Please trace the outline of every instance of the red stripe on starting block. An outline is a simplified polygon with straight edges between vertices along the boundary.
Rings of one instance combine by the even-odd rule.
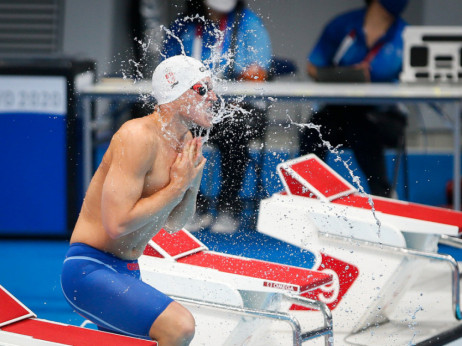
[[[35,314],[25,306],[5,289],[4,287],[0,286],[0,327],[1,327],[22,319],[26,319],[31,317],[35,317]]]
[[[262,279],[268,284],[263,286],[269,286],[268,283],[271,282],[272,287],[276,287],[289,290],[294,292],[294,286],[300,287],[300,292],[304,292],[332,282],[332,275],[297,267],[290,266],[274,263],[252,259],[242,258],[210,252],[199,252],[179,259],[178,262],[214,269],[224,272],[234,274]]]
[[[167,232],[162,228],[152,239],[156,244],[160,246],[163,250],[171,256],[177,258],[183,255],[188,255],[192,253],[208,249],[194,237],[189,234],[183,230],[180,230],[176,232],[171,234]]]
[[[287,187],[291,194],[300,196],[317,198],[316,197],[311,190],[310,191],[297,180],[291,176],[292,175],[285,170],[285,169],[281,168],[281,172],[287,185]]]
[[[331,256],[327,254],[321,253],[322,261],[319,267],[320,270],[330,270],[335,272],[336,278],[331,285],[327,285],[322,289],[316,289],[302,294],[302,296],[310,299],[319,300],[323,302],[330,301],[327,305],[330,310],[334,310],[339,304],[343,297],[353,284],[359,275],[359,268],[351,264]],[[308,308],[296,305],[292,305],[291,310],[311,310]]]
[[[150,346],[157,345],[157,342],[129,337],[100,331],[67,325],[53,323],[48,321],[33,319],[27,319],[1,328],[3,331],[31,336],[36,339],[76,346],[89,346],[100,345],[123,346],[129,345],[132,346]]]
[[[327,198],[344,193],[352,192],[352,186],[348,183],[327,165],[320,161],[320,159],[315,157],[296,163],[290,165],[290,168],[296,172],[304,180],[311,185],[323,195]]]
[[[438,223],[455,226],[459,228],[459,234],[462,230],[462,212],[443,208],[428,206],[420,204],[401,201],[396,201],[391,199],[379,198],[371,196],[375,210],[388,214],[393,215]],[[363,197],[357,194],[353,194],[351,195],[333,200],[332,203],[356,207],[370,210],[372,208],[367,197]]]
[[[159,252],[149,245],[148,244],[143,252],[143,255],[152,256],[150,257],[165,258]]]

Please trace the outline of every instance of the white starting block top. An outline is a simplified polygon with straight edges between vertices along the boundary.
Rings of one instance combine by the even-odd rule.
[[[444,305],[445,313],[441,314],[453,327],[460,319],[459,296],[459,271],[453,258],[436,253],[438,242],[442,235],[458,235],[462,227],[462,212],[362,194],[316,156],[312,154],[282,163],[276,167],[286,190],[261,201],[257,228],[259,232],[307,250],[317,257],[311,269],[318,270],[323,268],[334,274],[334,283],[328,292],[315,291],[316,297],[310,292],[304,296],[324,302],[332,310],[335,332],[375,334],[375,327],[368,331],[367,326],[376,326],[399,324],[407,319],[407,303],[412,310],[419,306],[416,302],[422,295],[421,287],[413,286],[418,281],[422,272],[432,265],[452,279],[451,283],[440,284],[438,294],[448,298]],[[434,301],[425,301],[424,310],[434,311]],[[419,321],[433,321],[431,314],[419,317]],[[343,261],[342,265],[329,266],[328,260]],[[403,324],[400,334],[405,335],[409,326]],[[377,344],[384,340],[379,339],[364,344]],[[419,336],[423,341],[431,334]],[[353,272],[346,273],[346,269],[356,268]]]
[[[330,285],[333,281],[333,275],[329,273],[259,260],[209,251],[207,247],[186,230],[181,230],[171,234],[161,229],[151,240],[139,260],[142,280],[163,292],[176,298],[189,300],[192,305],[192,312],[196,320],[196,334],[193,343],[199,345],[239,345],[243,344],[262,345],[259,341],[263,335],[267,338],[271,334],[270,339],[277,344],[281,344],[271,328],[273,322],[260,318],[265,315],[276,313],[286,314],[292,321],[293,315],[288,313],[293,303],[307,306],[301,295]],[[316,314],[324,316],[324,332],[318,335],[328,339],[330,312],[320,307],[322,303],[311,300],[308,306]],[[236,315],[233,311],[245,311],[249,310],[258,311],[256,319]],[[200,306],[204,303],[209,306],[218,305],[222,306],[221,314]],[[315,319],[313,329],[321,322]],[[298,345],[297,338],[294,333],[294,344]],[[269,345],[266,339],[262,344]],[[284,332],[280,335],[288,335]]]
[[[144,252],[145,256],[174,261],[185,266],[176,266],[179,273],[187,274],[191,272],[191,266],[198,267],[209,272],[209,274],[222,282],[226,282],[235,287],[252,290],[278,290],[283,292],[298,293],[306,292],[332,282],[332,276],[318,271],[259,260],[230,255],[211,251],[190,233],[185,230],[181,230],[172,234],[161,230],[149,243]]]
[[[374,196],[363,196],[355,188],[315,155],[310,154],[278,165],[278,173],[284,185],[286,194],[313,198],[323,202],[331,203],[335,205],[369,211],[373,209],[380,220],[404,232],[440,234],[456,236],[462,231],[462,212],[441,208],[412,203]]]

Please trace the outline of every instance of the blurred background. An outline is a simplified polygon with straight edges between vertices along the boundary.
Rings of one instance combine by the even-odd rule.
[[[54,37],[49,37],[57,44],[48,53],[61,54],[70,56],[89,58],[97,62],[99,76],[118,74],[127,69],[129,60],[134,58],[135,37],[146,42],[136,27],[146,21],[152,42],[152,49],[155,53],[161,39],[160,25],[168,26],[171,22],[184,8],[184,0],[163,1],[159,0],[140,0],[130,1],[104,0],[96,2],[89,0],[71,1],[2,1],[2,3],[33,5],[40,3],[50,3],[50,12],[54,16],[53,23],[57,25]],[[307,78],[305,73],[306,57],[327,21],[343,11],[363,6],[364,0],[329,0],[325,1],[305,0],[276,0],[272,1],[258,0],[247,0],[247,5],[261,17],[269,32],[275,55],[294,60],[299,69],[300,78]],[[411,25],[425,25],[432,26],[461,24],[462,2],[455,0],[411,0],[402,17]],[[13,35],[10,30],[10,40],[15,41],[20,40],[20,36]],[[2,39],[2,47],[9,41]],[[48,14],[43,10],[42,16]]]

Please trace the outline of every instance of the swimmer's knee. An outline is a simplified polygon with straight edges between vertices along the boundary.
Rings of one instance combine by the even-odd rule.
[[[150,338],[159,342],[159,344],[174,345],[188,345],[192,340],[195,334],[195,320],[192,314],[186,308],[175,302],[170,305],[172,308],[168,313],[168,319],[161,315],[153,324],[149,332]]]
[[[194,318],[183,318],[175,324],[175,327],[168,331],[159,331],[152,328],[149,333],[150,338],[156,341],[161,345],[189,345],[193,339],[195,334],[195,322]]]
[[[177,323],[178,340],[182,342],[179,344],[189,344],[193,338],[195,334],[195,320],[193,316],[189,311],[185,309],[186,310],[184,314],[182,314]]]

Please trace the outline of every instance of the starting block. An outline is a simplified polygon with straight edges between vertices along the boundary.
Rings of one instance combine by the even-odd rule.
[[[210,250],[190,233],[183,229],[171,234],[162,229],[149,243],[139,261],[143,281],[172,296],[185,298],[200,303],[228,305],[229,311],[223,320],[201,309],[192,311],[197,325],[194,343],[201,344],[236,344],[254,338],[258,329],[264,329],[265,325],[262,321],[257,322],[253,319],[238,317],[234,318],[229,315],[234,308],[267,311],[288,312],[294,301],[284,299],[287,295],[298,296],[332,283],[333,278],[330,274],[317,271],[264,261],[219,253]],[[219,321],[219,334],[213,339],[213,326]]]
[[[179,263],[198,267],[220,273],[221,277],[228,278],[230,283],[240,282],[244,288],[259,290],[277,290],[300,294],[332,282],[332,276],[327,274],[302,268],[253,259],[224,254],[211,251],[188,231],[182,230],[172,234],[162,230],[147,244],[144,254],[148,256],[173,260]]]
[[[459,272],[457,262],[450,256],[437,254],[438,241],[443,237],[459,235],[462,229],[462,212],[362,194],[315,155],[311,154],[278,165],[277,169],[284,186],[284,191],[261,201],[257,228],[259,232],[299,247],[312,253],[316,260],[311,269],[331,273],[334,277],[333,285],[302,294],[303,296],[324,302],[332,310],[335,331],[348,335],[355,335],[371,326],[382,325],[401,313],[411,301],[420,301],[421,291],[415,292],[411,289],[425,271],[432,266],[440,268],[435,273],[447,272],[450,283],[440,289],[447,302],[447,308],[444,316],[450,321],[461,320],[459,297]],[[418,316],[431,317],[431,310],[423,305],[424,312]],[[414,295],[407,300],[411,290]],[[310,319],[308,311],[305,318]],[[407,325],[402,329],[406,332]]]
[[[0,326],[0,345],[6,345],[29,346],[57,346],[61,345],[86,346],[92,346],[96,344],[120,346],[126,345],[143,346],[150,346],[157,345],[158,342],[139,339],[100,331],[62,324],[36,318],[35,314],[18,300],[2,286],[0,285]]]
[[[317,201],[330,202],[329,208],[334,208],[337,212],[347,207],[352,219],[356,217],[361,219],[375,217],[374,223],[386,227],[396,228],[401,232],[415,234],[408,241],[407,247],[415,248],[421,250],[434,250],[434,248],[427,248],[408,242],[412,239],[414,243],[421,233],[425,239],[425,234],[442,234],[456,236],[462,231],[462,213],[447,209],[406,202],[393,199],[374,196],[366,196],[359,193],[359,191],[315,155],[311,154],[277,165],[278,173],[284,185],[286,194],[307,197],[311,197]],[[371,240],[366,232],[359,230],[358,235],[366,240]],[[320,230],[326,230],[328,222],[322,224],[316,223]],[[338,213],[329,212],[325,214],[326,218],[336,217]],[[378,242],[385,243],[387,239],[377,239]],[[405,244],[392,243],[390,245],[402,246]]]

